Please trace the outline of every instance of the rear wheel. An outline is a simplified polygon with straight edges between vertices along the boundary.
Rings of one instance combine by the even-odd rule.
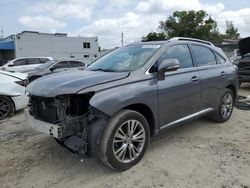
[[[4,96],[0,96],[0,120],[2,120],[13,115],[14,113],[14,105],[12,101],[9,97]]]
[[[227,89],[226,89],[221,98],[221,101],[218,109],[212,114],[211,118],[215,121],[219,122],[223,122],[227,121],[230,117],[232,113],[233,109],[234,101],[234,96],[231,90]]]
[[[149,141],[150,137],[149,126],[147,121],[144,116],[139,113],[135,111],[129,110],[123,110],[115,115],[110,121],[106,127],[102,136],[100,144],[99,156],[102,161],[107,165],[115,169],[123,171],[128,169],[135,165],[140,161],[144,154],[147,148]]]

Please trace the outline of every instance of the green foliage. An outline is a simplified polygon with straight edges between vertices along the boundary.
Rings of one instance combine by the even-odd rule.
[[[237,28],[234,27],[232,23],[227,21],[227,26],[226,35],[222,35],[219,31],[217,26],[217,22],[203,10],[196,11],[190,10],[192,11],[177,11],[170,15],[166,21],[160,21],[159,29],[162,31],[161,33],[151,32],[145,37],[143,37],[142,41],[162,40],[174,37],[188,37],[211,41],[215,44],[221,44],[223,39],[223,38],[234,39],[239,39],[239,34]]]
[[[240,35],[238,32],[238,29],[234,27],[234,26],[232,22],[233,21],[226,21],[226,29],[225,33],[226,33],[224,36],[224,38],[229,39],[235,40],[239,39]]]
[[[166,40],[166,36],[165,33],[161,32],[161,33],[154,32],[150,32],[148,35],[142,38],[142,41],[157,41]]]

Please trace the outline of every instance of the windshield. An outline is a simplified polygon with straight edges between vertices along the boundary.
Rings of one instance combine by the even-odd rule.
[[[54,63],[55,63],[57,62],[53,60],[49,60],[51,61],[48,61],[45,63],[37,67],[37,69],[43,70],[41,69],[47,69],[51,67]]]
[[[131,46],[123,47],[113,51],[99,59],[92,64],[87,67],[86,70],[95,71],[119,72],[123,72],[132,71],[136,70],[146,63],[149,59],[160,47],[160,45],[137,45],[135,46]]]

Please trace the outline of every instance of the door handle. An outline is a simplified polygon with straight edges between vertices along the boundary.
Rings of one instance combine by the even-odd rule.
[[[224,71],[222,71],[221,74],[222,77],[226,76],[226,72]]]
[[[191,79],[192,83],[193,81],[194,83],[199,81],[201,79],[199,77],[195,76],[194,75]]]

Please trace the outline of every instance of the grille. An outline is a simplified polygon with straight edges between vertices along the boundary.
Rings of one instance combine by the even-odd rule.
[[[31,96],[30,99],[30,112],[33,116],[34,118],[50,123],[56,123],[58,119],[57,116],[57,109],[55,105],[55,99],[53,98],[45,98],[41,97]]]

